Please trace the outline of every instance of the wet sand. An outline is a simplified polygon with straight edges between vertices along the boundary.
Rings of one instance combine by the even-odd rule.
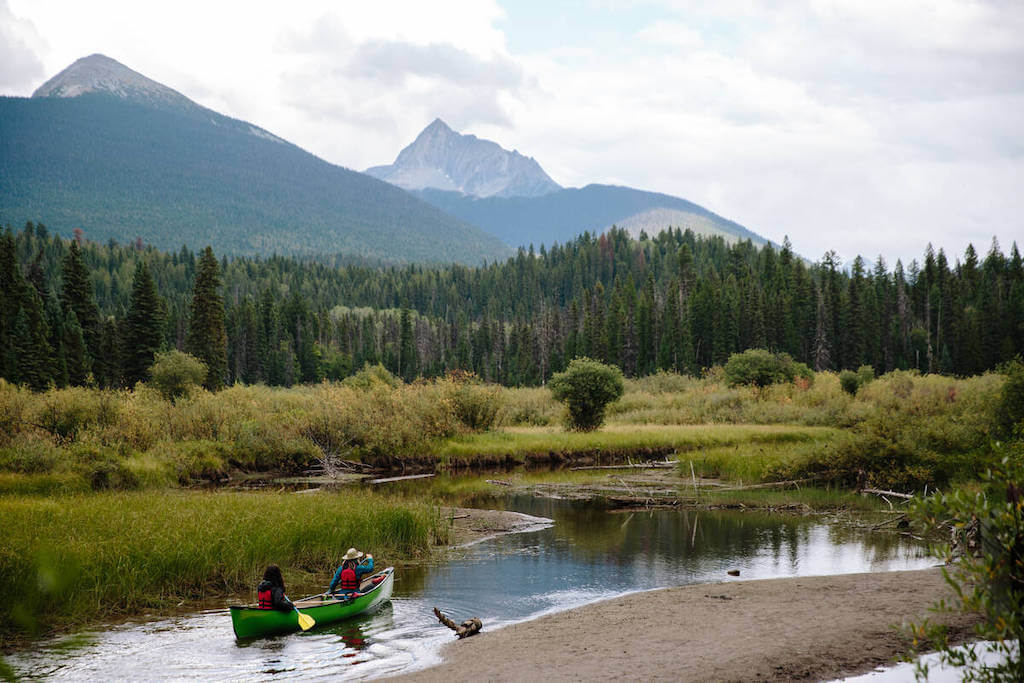
[[[927,570],[715,583],[679,587],[629,595],[488,632],[451,644],[444,649],[444,664],[400,678],[418,681],[490,680],[558,680],[577,681],[603,679],[682,681],[826,680],[867,671],[891,662],[907,649],[908,642],[893,626],[927,617],[950,626],[958,641],[968,638],[976,617],[930,613],[928,608],[940,598],[953,595],[937,568]]]

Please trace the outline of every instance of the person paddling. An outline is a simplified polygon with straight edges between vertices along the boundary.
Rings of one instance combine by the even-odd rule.
[[[345,597],[351,596],[358,592],[362,576],[373,571],[374,564],[372,555],[367,554],[361,562],[364,553],[353,547],[348,550],[342,559],[342,564],[337,570],[330,584],[327,593],[332,594],[337,593]]]
[[[257,589],[258,595],[258,608],[263,609],[274,609],[285,612],[289,612],[297,609],[285,594],[285,587],[281,570],[277,565],[273,564],[267,567],[262,580]]]

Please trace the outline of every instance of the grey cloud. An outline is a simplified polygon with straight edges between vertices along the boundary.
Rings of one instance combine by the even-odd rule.
[[[25,90],[36,84],[45,74],[44,65],[25,38],[38,40],[38,36],[32,24],[13,15],[8,6],[6,0],[0,0],[0,88],[14,90]]]
[[[402,82],[410,75],[435,78],[469,86],[480,86],[504,89],[515,89],[522,85],[524,78],[521,68],[509,59],[496,56],[487,61],[449,44],[418,45],[402,42],[378,42],[365,43],[357,48],[348,64],[347,69],[350,74],[393,84]]]

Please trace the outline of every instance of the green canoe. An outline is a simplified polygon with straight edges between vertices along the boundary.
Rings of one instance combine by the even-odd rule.
[[[394,567],[389,567],[363,580],[363,587],[380,577],[373,587],[353,598],[341,600],[326,596],[314,596],[295,601],[297,608],[314,619],[317,626],[334,622],[367,612],[389,599],[392,593],[394,580]],[[229,606],[236,638],[242,639],[299,631],[298,612],[284,612],[276,610],[260,609],[253,606]]]

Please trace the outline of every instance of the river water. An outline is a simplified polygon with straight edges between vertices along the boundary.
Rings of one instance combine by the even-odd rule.
[[[25,678],[154,680],[198,678],[223,680],[344,678],[359,679],[386,676],[429,666],[440,661],[440,647],[454,638],[452,632],[438,624],[431,611],[436,604],[456,620],[480,616],[486,630],[630,592],[675,585],[734,580],[725,572],[740,569],[740,580],[920,568],[934,564],[918,543],[894,534],[873,534],[826,524],[820,520],[749,512],[664,510],[611,512],[558,500],[519,496],[505,501],[506,508],[554,520],[533,531],[497,537],[460,550],[443,565],[398,569],[393,599],[374,614],[299,634],[241,642],[235,640],[227,610],[215,610],[146,622],[115,625],[40,644],[34,651],[15,654],[7,660]]]

